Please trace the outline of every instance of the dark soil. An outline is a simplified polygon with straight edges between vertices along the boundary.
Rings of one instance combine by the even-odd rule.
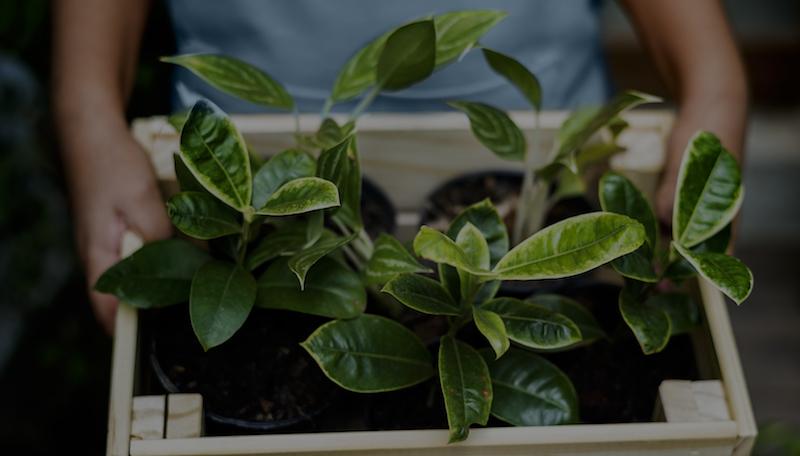
[[[258,430],[289,426],[309,420],[327,408],[338,388],[323,375],[313,359],[298,345],[324,320],[302,314],[254,309],[244,326],[226,343],[204,352],[194,336],[185,306],[178,306],[148,313],[144,324],[150,334],[151,360],[157,377],[159,368],[167,378],[160,378],[160,383],[167,390],[202,394],[208,418],[215,422]],[[243,421],[233,423],[231,419]]]
[[[385,193],[375,184],[369,179],[365,177],[362,181],[362,188],[361,209],[363,222],[366,230],[370,237],[374,239],[381,233],[393,233],[396,227],[396,212],[393,205]]]

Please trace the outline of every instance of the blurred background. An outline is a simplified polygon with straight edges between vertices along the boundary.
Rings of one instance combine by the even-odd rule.
[[[0,0],[0,454],[104,453],[111,343],[94,321],[84,290],[84,281],[73,250],[68,207],[49,115],[50,4],[47,0]],[[746,153],[745,182],[747,189],[736,253],[752,268],[756,279],[754,293],[743,307],[729,309],[761,434],[757,454],[800,454],[800,279],[800,204],[796,203],[800,193],[800,0],[728,0],[724,2],[750,75],[752,106]],[[168,113],[169,109],[169,66],[157,63],[157,56],[171,53],[174,41],[163,3],[154,0],[128,117]],[[609,70],[615,85],[667,96],[651,60],[643,53],[628,22],[614,1],[605,1],[601,11]]]

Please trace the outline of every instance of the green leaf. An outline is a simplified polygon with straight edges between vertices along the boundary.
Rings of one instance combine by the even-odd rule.
[[[644,242],[645,236],[644,229],[640,223],[626,216],[611,213],[595,212],[572,217],[552,225],[536,233],[512,249],[498,262],[493,271],[502,280],[528,280],[567,277],[585,272],[635,250]]]
[[[465,224],[470,223],[479,229],[488,244],[490,252],[490,263],[492,267],[507,253],[509,246],[509,240],[505,224],[490,199],[487,198],[466,208],[452,221],[446,234],[454,241]]]
[[[649,283],[654,283],[658,282],[659,278],[654,268],[652,260],[653,255],[649,247],[645,243],[633,252],[627,254],[612,261],[611,264],[616,272],[625,277]]]
[[[687,294],[674,292],[654,295],[648,298],[646,302],[648,306],[652,306],[662,309],[667,315],[670,322],[671,335],[681,334],[688,332],[700,324],[700,313],[697,305]]]
[[[180,133],[188,115],[188,110],[182,110],[170,114],[167,118],[167,122],[174,128],[177,133]]]
[[[724,149],[717,137],[707,132],[699,132],[691,140],[684,155],[679,174],[673,212],[673,240],[684,247],[692,247],[711,237],[729,224],[738,211],[744,196],[739,165],[734,157]]]
[[[579,328],[582,338],[582,342],[589,342],[608,337],[590,311],[586,307],[576,300],[564,296],[553,294],[539,294],[530,297],[525,300],[569,318]]]
[[[670,319],[662,308],[651,305],[630,288],[626,287],[619,294],[619,309],[624,320],[631,329],[645,354],[651,354],[659,352],[665,348],[669,340],[671,334]]]
[[[148,243],[128,257],[121,260],[103,273],[94,287],[99,292],[112,294],[128,305],[141,309],[161,307],[188,302],[192,278],[197,270],[210,259],[207,253],[189,242],[181,239],[170,239]]]
[[[293,255],[288,261],[288,265],[292,272],[296,275],[300,285],[301,291],[305,286],[305,279],[308,272],[314,264],[315,264],[322,258],[352,241],[355,237],[356,233],[346,237],[323,237],[311,246],[303,249]]]
[[[319,148],[326,149],[332,147],[344,140],[346,136],[336,121],[329,117],[322,121],[319,128],[314,137],[315,143]]]
[[[322,325],[301,344],[316,361],[328,378],[343,388],[352,391],[363,393],[383,392],[406,388],[424,381],[431,377],[434,373],[430,354],[415,334],[400,324],[389,319],[373,315],[366,314],[351,320],[337,320]]]
[[[514,298],[500,297],[487,302],[479,308],[490,311],[499,315],[505,324],[509,339],[523,346],[536,349],[554,349],[569,346],[582,340],[582,336],[579,328],[574,322],[562,314],[554,312],[544,307]]]
[[[432,74],[436,63],[436,30],[432,20],[423,20],[404,25],[396,30],[388,37],[379,57],[377,64],[375,80],[381,90],[394,91],[404,89],[425,79]]]
[[[278,227],[273,231],[264,236],[248,254],[246,258],[245,263],[248,269],[253,270],[267,262],[279,256],[283,256],[292,255],[298,251],[305,245],[306,241],[305,224],[300,222],[293,221],[285,226]]]
[[[375,84],[375,71],[382,51],[388,38],[395,30],[392,30],[382,35],[357,52],[341,69],[334,84],[331,95],[332,102],[341,102],[346,101],[358,96],[370,87]]]
[[[445,13],[433,17],[436,30],[436,66],[440,67],[457,59],[476,45],[480,38],[484,35],[499,22],[506,17],[507,13],[494,10],[465,10]]]
[[[499,157],[507,160],[524,161],[526,152],[526,143],[525,138],[521,130],[507,114],[501,110],[487,104],[467,101],[454,101],[447,103],[452,107],[465,113],[469,119],[472,132],[481,143]]]
[[[541,87],[539,82],[535,75],[531,72],[522,64],[514,58],[490,49],[484,48],[482,51],[485,59],[493,71],[505,78],[521,92],[536,111],[541,110]]]
[[[673,247],[689,262],[699,274],[709,281],[739,305],[749,296],[753,286],[753,274],[740,260],[724,254],[713,252],[694,252],[674,242]]]
[[[306,236],[306,241],[303,247],[309,247],[317,243],[325,232],[324,219],[324,211],[319,210],[309,213],[307,217],[305,230]]]
[[[241,99],[264,106],[291,110],[294,106],[294,101],[282,85],[260,69],[240,60],[227,56],[208,54],[188,54],[169,57],[163,57],[160,61],[176,64],[188,69],[214,87],[226,93]]]
[[[318,162],[317,176],[333,182],[339,190],[341,199],[341,206],[333,215],[354,231],[359,231],[363,225],[360,211],[362,179],[357,148],[354,136],[350,136],[343,141],[321,153]]]
[[[197,239],[207,240],[241,232],[242,228],[238,219],[238,214],[227,206],[209,194],[200,192],[181,192],[171,197],[167,202],[167,212],[173,224],[183,233]]]
[[[210,194],[197,180],[177,153],[173,153],[173,163],[176,177],[181,191],[189,191],[202,192]]]
[[[368,285],[384,284],[397,275],[401,273],[427,273],[432,271],[419,263],[409,251],[397,240],[388,234],[382,233],[375,242],[373,252],[364,270],[364,275]]]
[[[478,352],[468,345],[450,336],[446,336],[441,339],[438,360],[439,374],[441,387],[444,397],[450,434],[449,443],[464,441],[468,437],[470,424],[486,425],[488,420],[492,401],[492,385],[488,368],[484,360]]]
[[[517,426],[546,426],[575,423],[579,421],[578,397],[576,391],[569,378],[560,370],[542,357],[528,351],[512,348],[503,358],[488,363],[492,380],[494,395],[491,411],[492,415],[510,424]]]
[[[338,191],[334,183],[317,177],[304,177],[292,180],[286,183],[270,196],[266,202],[256,213],[260,215],[279,216],[295,215],[340,205]]]
[[[279,153],[272,157],[263,165],[259,169],[253,178],[253,186],[252,207],[261,208],[273,193],[286,183],[298,178],[315,176],[316,170],[316,163],[313,157],[302,151],[291,149]]]
[[[500,358],[509,348],[510,344],[505,325],[501,317],[493,312],[476,307],[473,307],[473,319],[478,329],[484,336],[490,344],[495,354],[496,359]]]
[[[230,206],[242,212],[250,205],[252,188],[250,163],[246,146],[243,139],[230,120],[221,110],[208,101],[200,100],[192,108],[181,132],[180,151],[181,157],[192,174],[211,194]]]
[[[707,252],[726,253],[729,245],[732,233],[731,223],[710,238],[691,248],[692,252],[700,253]],[[696,276],[696,271],[688,261],[679,255],[676,259],[669,264],[664,272],[663,276],[673,281],[682,281]]]
[[[471,266],[481,270],[488,270],[490,261],[489,247],[481,232],[471,223],[467,222],[461,229],[456,238],[456,244],[464,253]],[[480,278],[472,275],[466,271],[458,270],[461,299],[469,299],[474,300],[474,294],[479,286]],[[472,302],[468,302],[467,305],[472,305]]]
[[[451,239],[444,234],[427,226],[422,226],[420,229],[413,242],[414,251],[417,255],[435,262],[447,264],[480,277],[492,277],[492,274],[487,271],[474,267],[470,259],[462,249]]]
[[[314,268],[307,273],[305,289],[301,289],[296,276],[289,268],[287,258],[277,258],[258,279],[258,293],[256,305],[263,308],[282,309],[333,318],[354,318],[362,314],[366,305],[366,291],[357,274],[333,259],[327,257],[319,260]]]
[[[604,211],[625,215],[638,221],[644,226],[647,242],[651,248],[655,248],[658,234],[658,222],[647,199],[632,182],[622,175],[609,170],[600,179],[598,192],[601,206]]]
[[[412,273],[402,273],[394,277],[385,285],[381,291],[389,294],[408,307],[423,313],[435,315],[444,315],[459,316],[460,312],[457,304],[443,286],[438,282],[432,279]]]
[[[555,161],[566,160],[588,141],[597,131],[611,123],[615,122],[619,115],[623,112],[641,104],[658,102],[662,101],[658,97],[634,91],[625,91],[612,99],[609,103],[602,107],[579,110],[563,124],[558,134],[559,143]]]
[[[193,330],[204,350],[208,350],[225,342],[243,325],[251,310],[256,298],[256,282],[250,273],[237,264],[219,261],[211,261],[202,266],[196,273],[191,284],[190,307],[190,317]]]

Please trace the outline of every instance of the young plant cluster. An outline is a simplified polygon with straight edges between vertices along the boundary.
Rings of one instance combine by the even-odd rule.
[[[171,118],[180,132],[180,151],[175,157],[175,169],[181,191],[166,202],[174,227],[190,238],[208,242],[205,249],[184,238],[152,242],[106,271],[95,287],[141,309],[188,303],[191,324],[200,343],[206,351],[227,341],[243,325],[253,307],[288,310],[331,318],[301,343],[329,379],[348,390],[369,393],[399,390],[439,376],[452,442],[466,439],[471,424],[486,424],[490,414],[513,425],[545,425],[578,422],[577,394],[566,375],[536,352],[567,349],[606,337],[590,312],[576,301],[559,295],[538,295],[526,300],[497,296],[502,281],[554,279],[584,273],[609,262],[629,281],[619,298],[622,313],[647,353],[659,350],[673,332],[692,323],[680,320],[684,299],[654,292],[660,278],[682,279],[697,271],[739,302],[747,296],[751,282],[748,270],[736,260],[724,254],[726,227],[734,216],[742,195],[737,164],[710,134],[700,134],[689,147],[679,182],[672,256],[661,270],[655,265],[656,225],[647,201],[624,177],[609,172],[599,184],[603,211],[579,215],[542,229],[535,201],[551,198],[550,184],[580,177],[581,163],[601,159],[620,149],[613,141],[625,124],[617,117],[624,110],[654,98],[633,92],[624,93],[602,108],[579,111],[563,125],[552,153],[534,168],[536,146],[528,153],[523,133],[505,113],[488,105],[461,101],[451,105],[467,113],[477,139],[500,156],[526,162],[526,179],[517,219],[522,221],[513,243],[493,203],[486,199],[463,210],[444,233],[422,226],[413,241],[413,255],[394,237],[384,233],[374,241],[366,234],[360,211],[362,175],[355,137],[357,119],[380,92],[400,90],[417,83],[479,45],[479,39],[505,16],[497,11],[459,11],[413,22],[386,33],[356,53],[344,66],[324,107],[320,129],[312,135],[296,131],[297,147],[277,153],[264,163],[249,154],[247,145],[229,118],[209,101],[198,101],[187,115]],[[221,91],[267,107],[296,111],[294,101],[281,84],[262,71],[242,61],[220,55],[185,55],[163,59],[189,69]],[[366,312],[368,292],[378,289],[411,310],[446,321],[446,328],[433,346],[426,346],[414,332],[392,318]],[[489,66],[517,87],[539,113],[542,93],[534,75],[513,58],[487,48],[479,48]],[[327,117],[333,105],[361,97],[344,126]],[[465,327],[474,326],[486,341],[475,347],[462,337]],[[596,148],[589,141],[605,128],[612,142]],[[417,258],[435,263],[437,275]],[[429,350],[438,349],[435,361]]]

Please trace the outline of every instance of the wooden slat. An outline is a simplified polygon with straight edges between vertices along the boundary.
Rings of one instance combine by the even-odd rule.
[[[109,404],[109,415],[106,453],[110,456],[128,456],[129,446],[131,426],[131,411],[133,394],[138,322],[138,315],[135,309],[121,302],[117,310],[112,357],[112,369]],[[128,232],[123,235],[121,246],[121,256],[125,257],[137,250],[142,244],[142,240],[134,233]]]
[[[166,438],[170,439],[183,438],[194,438],[202,436],[203,422],[203,402],[201,394],[170,394],[167,399],[168,403],[167,408]]]
[[[150,395],[148,396],[138,396],[133,398],[132,406],[131,439],[136,440],[144,440],[163,439],[165,426],[166,398],[164,395]]]
[[[358,455],[412,454],[416,456],[450,454],[488,455],[577,454],[609,455],[616,454],[640,454],[669,455],[688,454],[687,449],[697,450],[696,455],[729,455],[736,440],[736,423],[728,421],[705,423],[642,423],[599,425],[578,425],[535,427],[515,427],[472,430],[467,441],[452,445],[447,445],[447,430],[348,432],[226,437],[153,441],[135,441],[131,443],[131,456],[292,455],[315,455],[319,454]]]
[[[695,422],[718,421],[731,421],[722,384],[719,380],[694,381],[680,380],[664,380],[659,387],[659,402],[666,422]]]

